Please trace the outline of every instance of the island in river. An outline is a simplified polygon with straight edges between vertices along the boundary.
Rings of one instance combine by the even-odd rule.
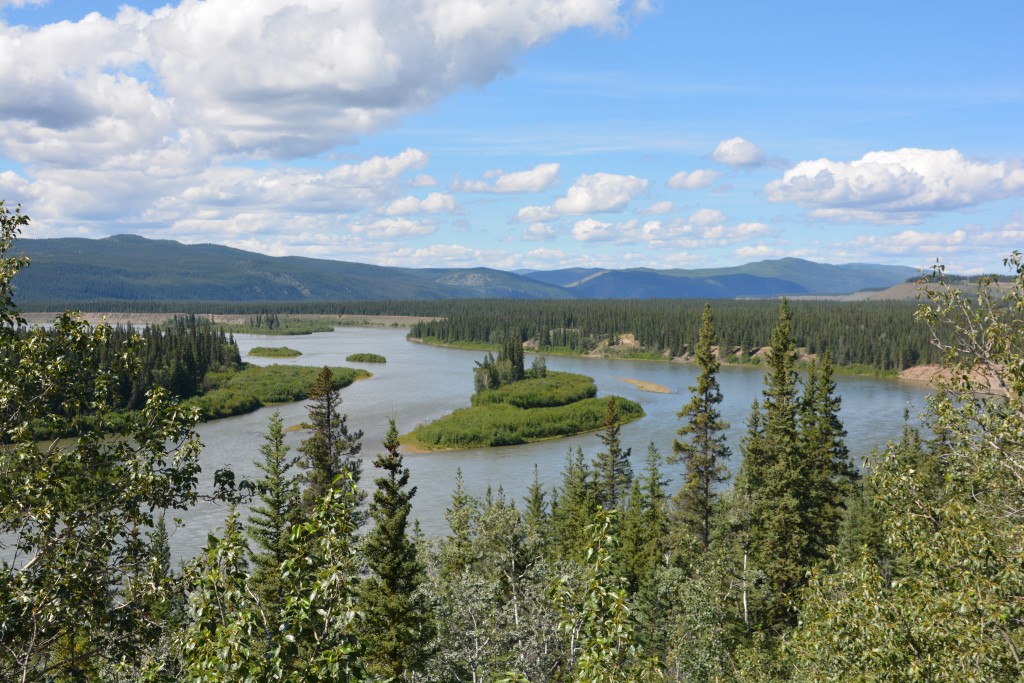
[[[645,416],[642,407],[636,402],[617,396],[597,398],[593,378],[573,373],[547,372],[543,377],[529,377],[490,389],[479,391],[472,397],[472,406],[454,412],[426,425],[421,425],[400,439],[403,446],[413,451],[452,450],[521,444],[576,435],[635,420]]]

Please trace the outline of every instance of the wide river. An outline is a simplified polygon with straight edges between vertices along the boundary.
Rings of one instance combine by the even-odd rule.
[[[472,369],[483,352],[432,347],[407,341],[405,328],[344,328],[332,332],[292,337],[235,335],[244,360],[258,365],[276,363],[365,367],[374,376],[343,389],[341,394],[350,429],[363,429],[363,487],[370,491],[376,475],[372,462],[386,433],[389,417],[395,417],[400,434],[469,404],[473,390]],[[417,492],[413,502],[413,513],[428,536],[447,532],[444,516],[459,468],[470,493],[482,496],[489,487],[519,501],[532,481],[535,465],[546,488],[557,484],[568,453],[580,445],[589,460],[602,448],[596,433],[534,444],[404,456]],[[649,443],[653,442],[663,455],[669,454],[680,422],[676,414],[689,399],[688,387],[696,381],[696,367],[688,364],[558,357],[547,357],[548,368],[593,376],[600,395],[618,394],[641,403],[647,416],[622,428],[623,445],[631,448],[634,472],[641,473]],[[915,420],[924,409],[927,387],[897,380],[842,376],[836,379],[843,406],[840,415],[848,432],[847,445],[856,461],[900,434],[905,408]],[[279,409],[286,426],[301,423],[306,417],[306,403],[293,403],[201,425],[198,430],[203,444],[201,490],[209,491],[215,469],[229,465],[240,477],[257,478],[255,464],[270,415]],[[730,469],[736,470],[741,458],[739,449],[751,405],[763,389],[763,369],[752,367],[723,367],[718,377],[723,395],[722,414],[732,424],[727,436],[733,453]],[[204,502],[184,515],[185,526],[172,531],[172,550],[177,557],[191,557],[204,545],[207,533],[223,523],[225,506]],[[266,359],[247,356],[252,347],[285,345],[299,350],[304,354],[296,359]],[[368,351],[386,356],[387,364],[355,364],[344,361],[349,354]],[[667,386],[673,393],[663,394],[641,391],[620,378],[642,380]],[[305,435],[295,430],[287,435],[286,443],[294,449]],[[681,466],[666,468],[676,486]]]

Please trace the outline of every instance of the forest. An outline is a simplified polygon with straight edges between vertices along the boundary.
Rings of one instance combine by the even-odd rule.
[[[496,348],[507,339],[518,338],[544,353],[586,353],[621,334],[632,334],[651,358],[676,357],[690,352],[697,336],[704,300],[559,300],[457,299],[426,301],[384,301],[223,303],[185,302],[97,302],[91,310],[130,313],[186,311],[197,314],[243,314],[261,327],[233,327],[233,331],[268,331],[267,321],[286,314],[329,315],[374,315],[436,317],[434,321],[415,323],[409,336],[441,344],[485,345]],[[839,302],[831,301],[794,301],[793,342],[812,355],[827,347],[837,368],[862,367],[876,373],[893,373],[915,365],[937,363],[941,357],[932,344],[928,327],[914,323],[915,303],[896,301]],[[744,355],[768,345],[777,310],[777,301],[752,300],[714,300],[720,346],[741,361]],[[295,331],[322,329],[325,321],[319,320],[320,328],[293,323]]]
[[[0,679],[26,681],[847,681],[1018,680],[1024,670],[1024,418],[1024,263],[1017,253],[1006,262],[1016,273],[1013,286],[996,297],[983,279],[974,298],[952,288],[935,288],[916,314],[949,372],[925,415],[928,438],[909,426],[859,473],[851,466],[828,346],[800,380],[794,369],[802,307],[774,302],[761,396],[754,400],[739,453],[726,448],[720,414],[718,306],[703,305],[688,338],[699,373],[680,409],[678,436],[672,444],[650,444],[642,471],[632,472],[615,423],[604,426],[599,453],[568,453],[560,483],[551,491],[535,483],[525,500],[510,500],[498,489],[477,500],[456,480],[447,511],[449,534],[425,539],[408,517],[415,492],[393,422],[369,473],[361,471],[361,432],[346,424],[330,368],[320,370],[310,395],[307,436],[293,455],[284,444],[280,417],[270,419],[256,461],[262,476],[250,483],[223,477],[215,495],[233,510],[196,558],[174,568],[166,546],[175,513],[196,503],[200,445],[193,429],[199,416],[155,385],[130,419],[114,424],[116,379],[135,363],[132,344],[102,367],[87,361],[103,346],[105,331],[66,313],[49,333],[22,334],[10,280],[27,261],[7,254],[27,218],[0,205],[0,339],[6,356],[20,359],[0,366]],[[96,418],[93,428],[68,442],[40,442],[36,425],[60,426],[87,412]],[[670,460],[686,468],[681,488],[667,491],[663,467]],[[740,460],[739,475],[727,482],[722,464],[733,457]]]

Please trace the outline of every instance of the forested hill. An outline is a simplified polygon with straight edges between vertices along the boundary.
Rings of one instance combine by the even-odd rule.
[[[766,261],[729,268],[696,271],[636,269],[620,270],[577,269],[515,273],[486,268],[447,268],[413,269],[298,257],[273,257],[218,245],[188,245],[166,240],[151,240],[129,234],[95,240],[76,238],[18,240],[16,250],[30,256],[32,266],[21,271],[14,282],[20,305],[109,301],[263,301],[416,300],[472,298],[551,299],[578,298],[725,298],[848,293],[867,288],[883,288],[904,281],[916,273],[912,268],[861,264],[829,265],[794,259]]]

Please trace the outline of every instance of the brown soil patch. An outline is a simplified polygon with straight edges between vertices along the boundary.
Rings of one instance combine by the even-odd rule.
[[[633,379],[620,377],[619,380],[630,384],[641,390],[656,393],[663,393],[665,394],[672,393],[671,389],[662,385],[656,383]]]

